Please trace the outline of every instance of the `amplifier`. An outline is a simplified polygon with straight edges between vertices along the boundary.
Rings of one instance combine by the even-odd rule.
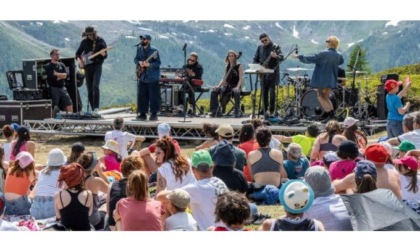
[[[13,92],[13,99],[17,101],[38,100],[44,99],[43,98],[43,91],[39,89],[14,89]]]

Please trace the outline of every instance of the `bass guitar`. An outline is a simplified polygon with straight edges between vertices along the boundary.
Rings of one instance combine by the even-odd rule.
[[[136,65],[136,69],[135,73],[138,79],[139,78],[140,78],[145,71],[146,71],[146,67],[143,67],[138,64]],[[154,51],[145,61],[142,62],[146,62],[148,63],[151,59],[155,59],[158,55],[158,51]]]
[[[83,69],[88,65],[93,63],[93,59],[99,55],[103,52],[109,51],[110,50],[114,48],[112,47],[107,47],[95,53],[92,52],[94,51],[91,51],[85,54],[83,54],[79,57],[77,59],[78,65],[80,69]]]

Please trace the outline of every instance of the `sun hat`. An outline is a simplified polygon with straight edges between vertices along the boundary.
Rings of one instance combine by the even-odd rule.
[[[119,154],[119,150],[118,148],[119,144],[115,141],[113,140],[110,140],[106,141],[105,145],[102,146],[103,149],[107,149],[112,151],[118,154]]]
[[[47,164],[49,166],[61,166],[67,163],[67,158],[62,150],[58,148],[55,148],[51,150],[48,155]]]
[[[303,213],[310,208],[313,202],[314,198],[314,193],[311,187],[305,182],[301,180],[290,180],[282,185],[279,195],[279,199],[285,210],[286,211],[293,214],[299,214]]]

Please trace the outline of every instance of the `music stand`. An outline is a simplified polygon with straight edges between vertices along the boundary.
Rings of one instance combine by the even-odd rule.
[[[275,72],[274,71],[273,69],[264,69],[258,70],[248,69],[244,71],[244,73],[249,75],[249,77],[251,92],[252,110],[251,119],[254,119],[255,117],[256,98],[256,94],[258,87],[258,83],[259,75],[263,76],[267,74],[271,74]],[[256,78],[254,83],[253,84],[252,77],[254,75],[256,75]]]

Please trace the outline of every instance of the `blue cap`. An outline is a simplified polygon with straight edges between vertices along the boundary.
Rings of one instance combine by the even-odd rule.
[[[143,38],[148,40],[152,40],[151,36],[149,34],[143,33],[145,34],[141,34],[139,37],[140,39],[144,39]]]
[[[16,123],[12,123],[10,126],[12,127],[14,131],[17,131],[21,126],[20,125]]]

